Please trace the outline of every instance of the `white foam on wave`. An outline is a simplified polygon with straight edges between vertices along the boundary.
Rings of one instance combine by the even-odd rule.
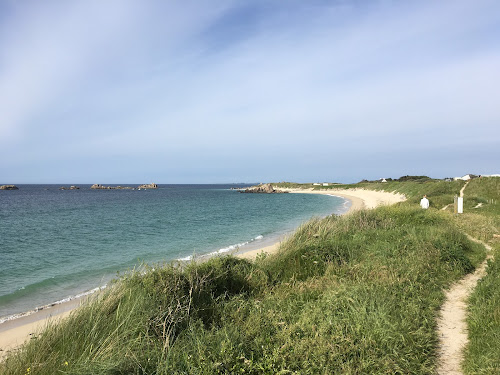
[[[263,235],[259,235],[254,238],[248,241],[241,243],[231,245],[209,253],[208,254],[204,254],[203,257],[210,257],[226,253],[237,250],[242,247],[251,243],[258,240],[262,240],[264,237]],[[193,259],[193,256],[187,256],[185,257],[176,259],[179,261],[189,261]]]
[[[342,214],[348,211],[350,207],[352,202],[348,199],[344,197],[332,194],[324,194],[328,196],[335,197],[343,199],[344,203],[343,201],[342,209],[341,210],[337,210]]]
[[[49,304],[41,306],[29,311],[16,314],[0,318],[0,324],[20,318],[24,317],[29,316],[43,310],[57,306],[71,301],[77,299],[85,297],[95,293],[106,288],[107,284],[100,287],[97,287],[91,290],[71,296],[65,298]]]

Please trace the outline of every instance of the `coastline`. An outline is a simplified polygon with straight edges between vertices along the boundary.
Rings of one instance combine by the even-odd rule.
[[[83,302],[87,300],[88,296],[82,296],[56,305],[47,307],[16,319],[10,320],[0,324],[0,362],[11,351],[17,348],[30,339],[36,337],[36,333],[42,329],[50,322],[54,322],[67,316]],[[366,208],[370,209],[382,205],[392,204],[405,200],[404,196],[397,194],[359,189],[351,189],[347,190],[335,189],[320,190],[306,189],[283,189],[290,193],[307,194],[321,194],[341,197],[351,201],[351,206],[343,215],[362,209]],[[243,259],[254,260],[259,254],[263,253],[272,254],[278,252],[282,241],[280,239],[272,244],[259,248],[241,252],[227,252]]]
[[[347,211],[341,215],[345,215],[362,209],[371,209],[383,205],[389,205],[404,201],[406,198],[400,194],[360,189],[325,189],[321,190],[309,189],[300,189],[280,188],[280,190],[296,194],[318,194],[342,197],[350,201],[351,205]],[[246,259],[253,260],[261,253],[273,254],[279,251],[281,241],[278,241],[273,244],[261,248],[233,254],[238,257]]]
[[[31,314],[22,316],[16,319],[6,321],[0,324],[0,362],[10,351],[14,350],[29,340],[36,338],[36,333],[45,327],[49,322],[53,322],[66,317],[76,308],[80,306],[81,302],[88,296],[82,296],[35,312]]]

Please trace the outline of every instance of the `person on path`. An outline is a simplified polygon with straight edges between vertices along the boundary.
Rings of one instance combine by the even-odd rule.
[[[427,195],[424,195],[420,202],[420,207],[421,205],[422,209],[428,209],[429,207],[429,201],[426,196]]]

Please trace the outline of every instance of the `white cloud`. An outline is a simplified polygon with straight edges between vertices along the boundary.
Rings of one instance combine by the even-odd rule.
[[[1,141],[16,134],[22,137],[42,113],[57,110],[58,101],[64,101],[67,95],[76,95],[81,86],[89,86],[95,89],[101,88],[99,81],[122,70],[121,79],[127,79],[125,68],[139,75],[143,68],[139,64],[148,63],[148,54],[155,55],[157,47],[169,49],[210,19],[215,11],[221,11],[221,6],[212,6],[196,13],[194,6],[181,6],[179,2],[172,2],[169,9],[150,9],[143,3],[132,1],[90,1],[70,2],[55,1],[31,6],[22,4],[14,8],[13,17],[3,26],[4,35],[1,39],[0,55],[3,61],[0,71],[0,111],[2,115],[0,122]],[[84,101],[93,99],[89,98],[76,98]]]
[[[22,7],[13,19],[5,27],[10,33],[2,39],[1,54],[4,60],[0,74],[0,111],[3,115],[0,124],[0,132],[12,134],[13,130],[19,131],[42,112],[51,109],[45,107],[56,104],[58,95],[63,95],[70,86],[76,83],[94,61],[96,56],[106,51],[109,42],[117,39],[126,28],[130,19],[136,13],[124,4],[112,12],[96,2],[78,3],[59,2],[46,7],[38,5]]]
[[[41,154],[50,161],[62,153],[83,156],[96,153],[127,158],[139,153],[145,157],[168,158],[174,155],[221,155],[225,152],[284,152],[293,159],[295,150],[311,150],[342,142],[324,156],[331,155],[334,149],[370,148],[374,141],[384,139],[388,143],[414,142],[412,137],[420,132],[432,132],[431,142],[436,148],[440,142],[453,140],[458,130],[474,128],[467,141],[478,143],[499,136],[496,126],[500,117],[496,105],[500,84],[497,22],[500,16],[495,2],[420,2],[400,4],[331,7],[325,10],[298,2],[290,13],[260,8],[258,22],[242,21],[241,35],[225,35],[224,21],[239,3],[222,1],[212,5],[187,5],[183,2],[165,4],[82,2],[56,6],[42,12],[21,13],[20,19],[10,20],[23,32],[0,40],[0,56],[9,56],[0,70],[0,112],[5,114],[0,121],[0,141],[6,145],[18,129],[16,146],[33,146],[31,152],[24,149],[22,158],[26,162]],[[220,44],[212,43],[214,38],[222,38]],[[40,136],[39,146],[33,139]]]

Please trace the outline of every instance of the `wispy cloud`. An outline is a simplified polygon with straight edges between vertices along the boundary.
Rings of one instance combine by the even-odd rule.
[[[36,163],[45,163],[45,170],[62,154],[81,158],[97,154],[129,161],[139,155],[143,161],[178,160],[193,182],[200,170],[216,163],[227,171],[213,176],[211,181],[237,173],[232,158],[251,180],[270,166],[269,159],[273,157],[281,171],[291,171],[319,149],[323,158],[332,160],[348,153],[359,153],[385,160],[381,147],[389,154],[438,150],[467,144],[478,148],[500,137],[497,127],[500,117],[495,101],[500,93],[500,47],[500,6],[492,1],[349,3],[259,2],[244,3],[225,1],[188,5],[184,2],[51,2],[49,6],[15,6],[0,29],[0,146],[17,155],[16,160],[0,164],[5,173]],[[323,174],[328,166],[318,163],[317,171],[309,164],[303,169],[303,179]],[[245,162],[246,155],[259,152],[259,169]],[[403,159],[394,166],[394,174],[404,169]],[[474,129],[465,140],[462,132]]]

